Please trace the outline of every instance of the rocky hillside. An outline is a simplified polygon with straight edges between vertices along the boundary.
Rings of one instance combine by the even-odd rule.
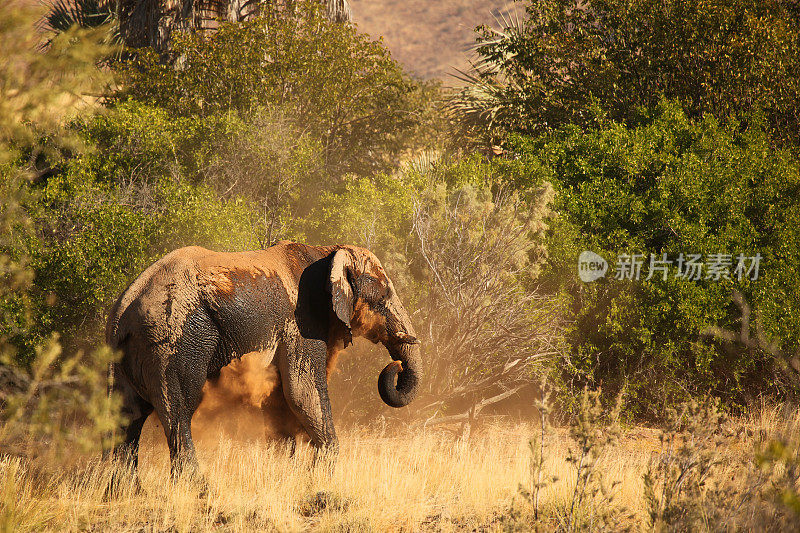
[[[394,57],[417,75],[426,78],[449,78],[448,74],[454,72],[453,67],[466,68],[469,49],[475,38],[474,28],[480,24],[497,25],[494,17],[502,13],[523,12],[523,3],[500,0],[351,0],[354,18],[360,29],[376,37],[383,36]]]

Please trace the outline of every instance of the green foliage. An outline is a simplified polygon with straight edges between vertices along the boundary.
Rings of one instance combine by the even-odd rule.
[[[550,256],[548,272],[542,281],[550,292],[563,291],[571,308],[574,321],[568,333],[571,350],[568,379],[583,383],[602,383],[608,392],[626,388],[632,413],[657,419],[666,404],[693,394],[710,392],[737,403],[780,384],[775,378],[770,357],[762,351],[729,351],[699,336],[710,325],[729,326],[738,317],[729,300],[734,287],[744,293],[763,314],[766,331],[787,346],[798,343],[798,314],[787,311],[800,305],[800,270],[795,259],[800,249],[800,211],[795,200],[800,189],[800,165],[791,153],[770,148],[769,138],[755,118],[744,132],[736,122],[721,124],[712,117],[691,121],[677,104],[663,102],[634,129],[603,118],[585,132],[576,127],[566,127],[551,136],[537,139],[516,138],[512,149],[549,167],[557,192],[555,208],[561,215],[553,221],[548,246]],[[613,279],[617,255],[625,253],[661,257],[664,252],[674,261],[679,253],[763,255],[758,280],[676,279],[674,266],[666,280],[659,274],[646,281],[647,263],[640,281]],[[592,250],[610,261],[610,273],[597,283],[582,284],[575,275],[578,255],[582,250]]]
[[[99,32],[70,30],[55,39],[45,51],[36,50],[40,38],[33,29],[40,11],[20,2],[6,2],[0,8],[0,39],[4,44],[0,66],[0,354],[11,357],[17,354],[20,339],[25,338],[39,317],[32,310],[31,292],[34,280],[26,242],[34,233],[34,224],[27,210],[39,197],[29,189],[26,179],[34,175],[38,166],[57,156],[60,149],[81,150],[87,148],[79,136],[63,127],[65,120],[80,109],[88,107],[83,99],[85,91],[101,89],[109,76],[95,68],[95,63],[107,49],[100,42]],[[31,356],[37,341],[27,346],[27,355]]]
[[[125,196],[117,196],[113,188],[96,180],[76,161],[64,174],[51,178],[41,192],[41,200],[29,206],[39,229],[35,236],[27,240],[26,252],[36,280],[31,294],[35,301],[37,321],[31,325],[21,343],[21,360],[30,360],[33,348],[53,330],[62,331],[70,343],[85,337],[100,339],[105,310],[129,281],[149,264],[172,249],[188,245],[199,245],[217,249],[249,249],[257,246],[257,236],[250,222],[251,212],[247,203],[238,199],[223,202],[210,188],[162,178],[147,191],[151,196],[145,205],[130,206]]]
[[[548,244],[549,266],[538,287],[564,298],[574,322],[568,332],[570,355],[562,369],[568,385],[601,384],[610,393],[626,388],[630,415],[659,418],[665,405],[708,391],[737,406],[768,390],[783,394],[792,389],[764,350],[719,345],[699,334],[711,325],[730,326],[737,318],[729,298],[733,289],[740,289],[763,315],[766,331],[785,347],[797,345],[800,273],[793,258],[800,250],[797,158],[773,146],[798,144],[800,13],[793,2],[734,0],[715,2],[591,0],[551,0],[529,3],[525,20],[501,19],[505,29],[480,28],[475,70],[465,75],[467,85],[451,103],[451,108],[478,138],[502,145],[510,155],[505,174],[507,182],[520,189],[543,178],[556,184],[557,198]],[[686,282],[673,277],[635,282],[608,280],[586,285],[564,275],[575,270],[578,256],[582,250],[594,250],[614,264],[619,254],[635,253],[676,258],[678,253],[763,255],[760,279]]]
[[[527,3],[527,18],[504,29],[484,28],[480,31],[476,72],[455,106],[482,126],[489,125],[489,137],[511,132],[539,133],[569,123],[585,124],[592,117],[585,111],[594,99],[615,118],[636,122],[638,108],[655,106],[662,97],[678,100],[692,118],[708,113],[722,119],[761,107],[777,138],[797,144],[800,103],[800,14],[797,4],[780,0],[727,0],[723,1],[643,0],[632,2],[625,0],[547,0]]]
[[[33,273],[29,267],[29,259],[24,252],[23,240],[31,234],[34,225],[22,206],[25,201],[25,192],[22,179],[14,169],[0,168],[0,239],[0,355],[16,356],[16,340],[23,335],[31,323],[29,292],[33,281]]]
[[[0,165],[16,161],[22,156],[35,165],[43,152],[52,155],[54,148],[60,147],[75,150],[83,147],[76,135],[62,128],[65,118],[88,106],[85,97],[86,93],[101,91],[110,80],[109,73],[95,68],[95,64],[111,50],[103,42],[103,29],[85,30],[73,28],[54,38],[44,53],[38,50],[41,37],[33,30],[40,11],[25,3],[10,1],[0,5],[0,42],[4,43],[0,65]]]
[[[224,124],[227,134],[213,146],[210,162],[201,172],[202,180],[207,183],[224,199],[240,197],[251,199],[260,234],[259,243],[261,247],[267,247],[278,240],[287,238],[302,239],[302,220],[318,203],[320,195],[324,195],[330,184],[326,179],[324,152],[319,141],[296,125],[282,113],[263,111],[246,121],[226,117]]]
[[[16,235],[17,256],[25,257],[36,281],[29,291],[6,295],[1,304],[7,310],[1,332],[12,337],[19,350],[19,362],[29,364],[38,345],[54,331],[61,331],[69,346],[92,344],[101,338],[104,312],[127,283],[150,263],[176,247],[194,244],[220,249],[248,249],[257,247],[261,230],[252,201],[237,197],[222,199],[211,186],[191,183],[201,181],[202,171],[212,166],[224,132],[234,130],[239,124],[217,122],[213,117],[203,123],[187,119],[170,120],[163,110],[133,103],[74,122],[82,142],[95,149],[61,164],[61,171],[39,182],[23,187],[25,212],[31,216],[36,232]]]
[[[281,238],[297,237],[299,229],[294,219],[305,215],[312,208],[308,199],[325,191],[325,165],[320,142],[297,127],[281,112],[258,108],[246,121],[235,113],[205,116],[171,117],[165,109],[133,101],[117,104],[113,109],[84,120],[75,125],[96,149],[96,153],[84,157],[80,164],[91,179],[106,183],[130,205],[146,209],[153,208],[157,202],[150,189],[164,177],[210,187],[221,200],[247,199],[252,205],[249,218],[260,234],[259,244],[264,247]]]
[[[86,142],[97,149],[86,159],[85,164],[96,179],[121,187],[151,183],[166,175],[185,178],[196,181],[200,178],[200,170],[210,163],[213,147],[234,127],[222,118],[212,117],[206,120],[198,120],[194,117],[172,117],[163,108],[148,106],[135,101],[118,105],[110,110],[83,118],[74,124],[74,129],[82,134]]]
[[[423,185],[419,176],[404,174],[397,176],[378,174],[374,179],[353,177],[345,181],[339,190],[324,193],[315,211],[309,216],[307,233],[315,242],[324,243],[348,242],[363,246],[380,255],[385,267],[402,275],[408,264],[408,258],[405,253],[408,239],[410,235],[415,202]]]
[[[179,69],[153,51],[142,53],[139,58],[122,69],[125,92],[129,97],[166,109],[174,117],[204,117],[221,113],[237,113],[247,119],[264,106],[278,108],[298,126],[320,142],[328,170],[336,174],[352,171],[365,173],[395,167],[397,157],[407,146],[408,138],[419,121],[418,115],[424,106],[423,87],[408,78],[380,41],[373,41],[349,24],[330,22],[319,3],[308,0],[297,3],[293,13],[270,4],[259,17],[241,23],[224,25],[212,35],[190,34],[176,36],[171,50]]]
[[[97,349],[88,354],[77,352],[68,357],[63,357],[57,334],[52,336],[36,348],[36,355],[26,373],[15,366],[13,361],[4,356],[3,388],[2,395],[3,409],[0,428],[0,449],[2,453],[30,458],[64,460],[77,451],[99,451],[111,448],[113,432],[120,425],[119,405],[120,399],[109,395],[105,386],[109,365],[116,357],[108,347]]]

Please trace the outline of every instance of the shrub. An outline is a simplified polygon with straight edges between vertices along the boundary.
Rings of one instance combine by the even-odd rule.
[[[536,139],[516,138],[511,149],[550,168],[556,190],[555,210],[561,215],[552,222],[548,246],[550,257],[542,282],[550,292],[564,291],[574,319],[567,336],[571,347],[569,361],[564,367],[568,382],[601,384],[612,394],[625,387],[631,414],[658,418],[666,405],[695,394],[711,392],[736,406],[765,391],[785,390],[774,374],[771,359],[761,351],[730,351],[699,336],[710,325],[730,326],[738,315],[729,303],[732,289],[739,288],[763,314],[765,330],[786,346],[798,343],[798,314],[786,311],[800,305],[800,273],[795,258],[800,250],[797,197],[800,186],[800,166],[791,152],[771,149],[768,135],[755,119],[743,130],[736,122],[722,123],[711,117],[691,121],[677,103],[663,102],[634,129],[599,117],[593,128],[566,127],[551,136]],[[614,280],[615,259],[622,253],[677,259],[678,253],[723,254],[763,255],[758,279],[701,279],[694,282],[676,278],[674,265],[665,281],[660,273],[646,281],[648,264],[644,264],[642,280]],[[592,250],[610,261],[609,275],[594,284],[581,283],[575,274],[578,254],[583,250]]]
[[[501,168],[477,157],[461,161],[444,161],[408,168],[394,176],[355,180],[323,199],[319,221],[310,232],[325,242],[349,242],[369,246],[382,260],[415,321],[422,343],[425,378],[420,398],[406,410],[405,417],[431,417],[429,424],[460,422],[469,425],[486,408],[514,396],[531,383],[546,358],[553,356],[558,339],[559,315],[556,303],[528,289],[544,259],[543,235],[552,189],[539,182],[525,193],[510,191],[501,178]],[[371,387],[367,389],[360,377],[368,367],[378,372],[381,359],[376,352],[368,350],[340,363],[347,393],[347,415],[356,420],[367,411],[371,419],[378,407]]]
[[[165,109],[133,101],[119,104],[112,109],[82,117],[73,123],[73,130],[81,134],[87,144],[95,148],[94,153],[87,157],[81,162],[92,179],[117,186],[121,190],[155,184],[163,176],[181,177],[195,182],[202,180],[202,171],[209,164],[213,154],[213,148],[224,140],[234,125],[223,117],[210,117],[204,120],[193,117],[172,117]]]
[[[186,34],[175,37],[173,52],[180,68],[164,62],[157,52],[143,52],[137,60],[122,66],[124,93],[134,99],[164,108],[173,116],[205,117],[216,114],[237,113],[246,119],[264,106],[281,109],[300,128],[320,141],[328,170],[336,175],[351,171],[367,173],[394,167],[418,121],[418,116],[425,104],[419,93],[429,91],[407,77],[380,41],[372,41],[350,24],[329,21],[319,3],[308,0],[297,3],[294,12],[285,11],[273,4],[265,5],[263,14],[245,22],[223,25],[213,34]]]
[[[246,120],[235,114],[223,114],[204,117],[171,117],[165,109],[131,101],[119,104],[104,113],[85,118],[74,125],[95,149],[95,153],[84,157],[79,164],[88,178],[108,185],[112,193],[131,205],[144,209],[158,208],[153,189],[164,177],[211,189],[222,200],[247,199],[252,208],[248,217],[260,235],[259,244],[264,247],[281,238],[296,237],[298,229],[293,219],[305,215],[312,207],[308,199],[318,196],[326,187],[322,149],[318,141],[297,127],[280,112],[261,108]]]
[[[213,146],[211,160],[202,173],[202,180],[213,188],[222,199],[247,198],[251,200],[254,210],[253,215],[260,233],[259,242],[262,249],[281,239],[301,237],[301,220],[318,204],[318,199],[331,185],[326,179],[324,151],[319,141],[295,125],[283,113],[264,111],[245,121],[228,119],[227,129],[230,133]]]

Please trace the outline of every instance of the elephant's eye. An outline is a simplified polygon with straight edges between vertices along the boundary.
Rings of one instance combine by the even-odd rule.
[[[372,275],[368,274],[362,274],[357,281],[359,296],[371,303],[377,303],[385,300],[388,296],[389,288]]]

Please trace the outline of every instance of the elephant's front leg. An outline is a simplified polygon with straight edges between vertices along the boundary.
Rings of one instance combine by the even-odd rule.
[[[288,346],[285,355],[279,363],[280,372],[284,394],[288,405],[308,433],[313,445],[318,449],[325,448],[335,452],[338,448],[338,442],[334,428],[327,386],[326,364],[327,348],[325,341],[299,338],[292,346]]]

